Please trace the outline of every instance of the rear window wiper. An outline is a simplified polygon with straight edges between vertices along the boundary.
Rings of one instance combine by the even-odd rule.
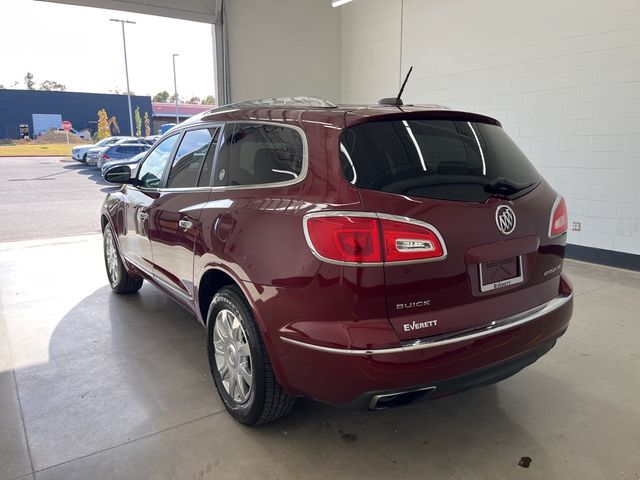
[[[489,182],[484,186],[484,190],[489,193],[503,195],[510,195],[521,191],[530,187],[536,183],[521,183],[513,182],[504,177],[497,177],[497,178]]]

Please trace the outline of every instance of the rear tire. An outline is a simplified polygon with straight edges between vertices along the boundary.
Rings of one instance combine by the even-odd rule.
[[[127,272],[117,248],[116,240],[111,227],[108,223],[104,228],[103,237],[103,244],[105,265],[110,285],[113,291],[120,294],[133,293],[139,291],[143,283],[143,279],[139,277],[131,275]]]
[[[207,315],[207,348],[210,368],[217,391],[226,409],[238,422],[248,425],[259,425],[273,421],[287,414],[293,407],[295,399],[282,389],[276,379],[261,335],[257,327],[250,307],[238,286],[228,286],[223,288],[214,296]]]

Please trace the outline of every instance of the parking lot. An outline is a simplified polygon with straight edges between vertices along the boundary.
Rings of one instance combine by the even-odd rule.
[[[99,232],[100,226],[98,217],[101,205],[106,193],[116,188],[103,181],[98,169],[60,157],[9,157],[0,159],[2,171],[0,181],[0,216],[3,226],[0,232],[0,242],[50,238]]]
[[[574,283],[576,294],[574,320],[558,347],[526,370],[502,383],[429,402],[378,412],[350,412],[302,399],[288,417],[260,428],[245,428],[226,415],[212,385],[206,357],[204,330],[180,307],[148,284],[133,296],[111,295],[104,271],[98,216],[100,204],[110,186],[101,181],[97,170],[58,159],[1,158],[0,205],[0,427],[0,479],[31,478],[43,479],[218,478],[230,479],[409,478],[562,478],[636,480],[640,474],[640,356],[637,348],[640,274],[567,260],[567,269]]]

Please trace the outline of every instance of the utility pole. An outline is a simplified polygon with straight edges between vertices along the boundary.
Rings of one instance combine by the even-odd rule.
[[[110,19],[110,21],[116,22],[120,22],[122,27],[122,32],[124,52],[125,69],[126,79],[127,92],[128,104],[129,115],[130,131],[130,135],[134,137],[134,131],[132,115],[132,110],[130,89],[129,82],[128,68],[127,55],[126,40],[125,35],[125,23],[131,24],[135,24],[137,22],[127,20],[115,19]]]
[[[179,122],[179,116],[178,99],[177,84],[176,75],[176,71],[175,58],[180,55],[176,53],[172,54],[173,67],[174,85],[174,95],[176,114],[176,126]]]

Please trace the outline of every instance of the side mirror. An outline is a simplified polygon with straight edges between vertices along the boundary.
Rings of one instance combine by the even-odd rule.
[[[106,181],[110,183],[121,184],[133,184],[136,178],[132,178],[132,169],[127,165],[117,165],[112,167],[106,171],[104,177]]]

